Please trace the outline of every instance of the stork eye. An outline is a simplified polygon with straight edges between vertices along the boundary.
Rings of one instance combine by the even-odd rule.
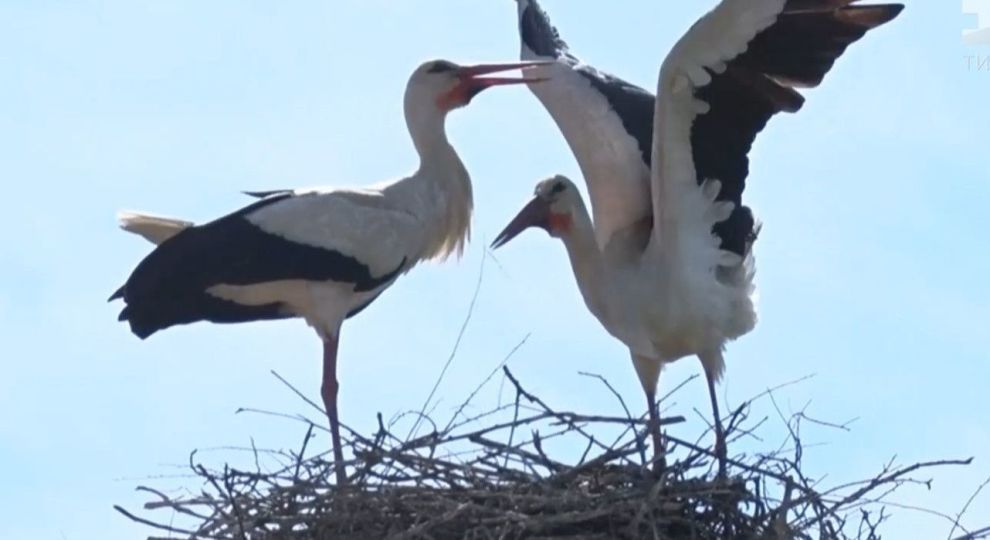
[[[457,68],[452,62],[442,61],[434,61],[427,71],[430,73],[442,73],[452,71]]]
[[[562,182],[556,182],[551,188],[551,193],[554,194],[558,194],[562,192],[566,189],[566,185]]]

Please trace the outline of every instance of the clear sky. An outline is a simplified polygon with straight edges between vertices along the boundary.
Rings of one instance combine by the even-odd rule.
[[[0,538],[129,539],[149,533],[112,511],[113,503],[135,508],[145,499],[131,490],[150,476],[175,474],[191,449],[238,445],[295,448],[303,434],[299,425],[233,412],[241,405],[294,413],[306,408],[268,373],[273,368],[317,399],[321,344],[300,320],[223,328],[204,324],[172,329],[142,343],[115,319],[120,306],[104,303],[150,246],[116,229],[114,212],[131,208],[205,221],[246,203],[239,190],[369,183],[406,174],[416,165],[400,111],[407,75],[423,60],[442,56],[461,61],[513,59],[518,53],[514,4],[508,0],[175,1],[171,2],[6,0],[0,4],[0,172],[4,207],[0,217],[0,351]],[[967,66],[967,55],[990,56],[990,49],[963,46],[961,29],[973,26],[955,2],[914,1],[897,21],[873,33],[847,53],[798,115],[776,118],[756,143],[746,198],[766,225],[756,248],[761,321],[754,332],[729,346],[722,395],[731,406],[771,386],[813,373],[817,377],[778,395],[783,408],[794,411],[809,401],[815,416],[837,421],[859,418],[851,432],[811,431],[807,467],[836,481],[869,477],[895,454],[901,462],[975,455],[971,468],[937,472],[933,489],[906,488],[894,501],[955,513],[990,471],[990,421],[987,408],[990,245],[987,240],[990,61],[983,72]],[[548,115],[524,88],[491,90],[448,120],[450,137],[473,175],[476,199],[473,242],[460,263],[420,266],[342,331],[341,412],[347,424],[369,431],[379,410],[387,416],[420,406],[455,342],[478,279],[486,245],[528,197],[537,179],[558,172],[581,178],[574,160]],[[526,334],[532,335],[509,364],[530,388],[560,408],[616,412],[613,398],[577,371],[603,372],[632,404],[643,400],[625,350],[586,313],[560,245],[533,231],[488,259],[472,320],[441,390],[440,412],[459,402]],[[650,88],[665,51],[713,1],[544,2],[575,52],[591,63]],[[887,530],[892,538],[945,537],[950,527],[937,517],[896,509]],[[672,411],[692,418],[681,434],[698,428],[692,408],[708,413],[703,383],[696,381],[679,394]],[[684,359],[660,379],[666,389],[701,370],[697,362]],[[971,526],[990,526],[990,495],[971,508]],[[767,446],[780,439],[781,427],[772,423],[765,432]]]

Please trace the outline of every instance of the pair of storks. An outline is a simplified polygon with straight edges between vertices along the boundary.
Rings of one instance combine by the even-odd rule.
[[[172,325],[203,321],[226,323],[303,317],[324,342],[322,395],[330,425],[338,484],[346,482],[337,411],[336,349],[343,321],[364,309],[399,277],[422,261],[460,254],[468,237],[472,207],[471,178],[445,134],[446,113],[469,103],[478,92],[495,85],[527,83],[557,123],[577,159],[591,198],[591,217],[574,183],[560,175],[539,183],[533,198],[494,241],[497,248],[528,227],[541,227],[564,242],[584,301],[608,332],[627,345],[648,401],[650,431],[659,463],[663,453],[654,391],[664,364],[695,354],[703,363],[712,405],[720,474],[725,474],[726,450],[714,386],[724,372],[723,346],[754,328],[752,245],[760,228],[750,209],[742,204],[750,146],[773,114],[798,111],[804,102],[796,88],[817,86],[849,44],[900,14],[899,4],[856,5],[856,0],[723,0],[693,25],[671,50],[661,67],[656,95],[581,62],[569,49],[536,0],[517,0],[522,63],[462,66],[443,60],[427,62],[414,71],[406,87],[404,109],[409,132],[420,158],[420,168],[407,178],[367,188],[335,188],[255,193],[259,200],[233,213],[203,225],[139,214],[122,215],[122,226],[158,244],[113,296],[127,303],[120,315],[141,339]],[[485,75],[511,69],[523,69],[523,77],[491,77]]]

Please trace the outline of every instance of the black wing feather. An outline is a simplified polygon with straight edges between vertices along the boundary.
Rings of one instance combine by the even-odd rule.
[[[899,5],[848,6],[850,0],[790,0],[774,24],[756,36],[745,52],[731,61],[721,74],[710,71],[712,82],[696,91],[696,97],[712,106],[710,111],[697,117],[691,130],[691,144],[698,182],[713,178],[721,181],[722,188],[717,200],[734,202],[737,208],[728,219],[715,225],[713,232],[721,239],[721,248],[744,256],[755,237],[755,220],[750,209],[741,204],[749,169],[748,153],[756,137],[764,128],[771,117],[780,112],[797,112],[805,100],[793,87],[813,87],[818,85],[850,44],[863,37],[869,30],[892,20],[904,7]]]
[[[626,132],[636,140],[642,159],[648,169],[651,165],[652,153],[653,127],[653,118],[656,98],[653,94],[646,90],[617,77],[583,66],[578,66],[574,70],[592,84],[594,88],[604,96],[612,109],[620,119]]]
[[[139,264],[125,284],[111,299],[122,297],[127,304],[120,317],[129,321],[133,332],[143,338],[168,326],[204,320],[224,323],[293,317],[281,304],[248,306],[215,297],[206,292],[210,287],[221,284],[246,285],[283,280],[333,281],[353,283],[356,291],[371,290],[394,279],[405,265],[405,260],[393,271],[381,277],[372,276],[367,266],[355,258],[334,250],[297,243],[267,232],[248,221],[247,216],[255,210],[292,197],[291,192],[269,196],[227,216],[206,224],[186,229],[161,244]]]
[[[756,224],[751,210],[741,204],[749,164],[748,153],[756,137],[772,116],[780,112],[797,112],[805,100],[792,87],[816,87],[849,45],[862,37],[871,29],[890,21],[902,11],[904,5],[894,4],[852,6],[853,0],[790,0],[774,24],[753,38],[745,52],[731,61],[722,73],[710,72],[713,81],[697,91],[696,97],[711,105],[711,111],[696,118],[691,131],[692,151],[699,184],[710,178],[719,179],[723,185],[718,200],[735,202],[736,209],[728,219],[715,225],[712,232],[720,238],[721,248],[744,256],[756,235]],[[579,64],[537,0],[526,0],[528,4],[520,17],[519,29],[522,42],[538,55],[557,58],[572,63],[574,69],[605,97],[629,134],[636,139],[645,165],[651,166],[655,96],[650,92],[619,78]]]
[[[539,4],[537,0],[518,0],[526,3],[525,7],[519,18],[519,30],[522,43],[539,56],[561,58],[570,56],[566,42],[561,37],[555,26],[551,23],[548,15]]]

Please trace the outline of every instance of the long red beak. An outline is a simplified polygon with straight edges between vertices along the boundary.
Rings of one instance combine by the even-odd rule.
[[[528,203],[522,209],[503,230],[496,238],[491,245],[492,249],[497,249],[513,239],[526,229],[532,227],[540,227],[550,233],[550,203],[537,195]]]
[[[529,68],[552,63],[545,61],[483,64],[459,67],[456,72],[459,82],[453,89],[439,99],[438,103],[442,108],[451,109],[465,105],[471,101],[476,95],[488,88],[501,85],[509,85],[541,82],[547,79],[540,77],[486,77],[482,75],[511,70],[519,70],[524,71]]]
[[[529,68],[550,64],[554,61],[528,61],[524,62],[481,64],[463,66],[457,69],[457,75],[463,83],[469,83],[475,87],[487,88],[491,86],[530,83],[543,81],[547,78],[539,77],[481,77],[484,75],[512,70],[519,70],[524,72]]]

